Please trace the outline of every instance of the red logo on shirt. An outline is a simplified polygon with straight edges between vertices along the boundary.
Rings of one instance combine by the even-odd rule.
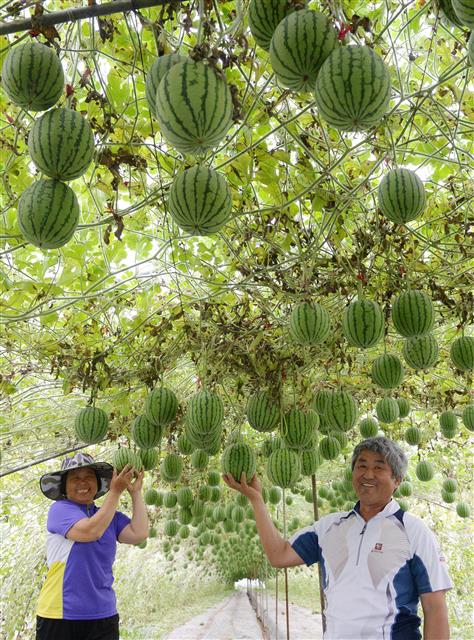
[[[377,552],[382,552],[383,544],[381,543],[376,543],[372,551]]]

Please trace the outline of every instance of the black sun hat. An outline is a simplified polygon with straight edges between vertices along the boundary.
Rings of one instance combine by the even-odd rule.
[[[109,489],[113,473],[113,466],[105,462],[94,462],[93,458],[88,454],[80,452],[74,456],[63,460],[60,471],[43,474],[40,479],[40,489],[45,496],[52,500],[61,500],[66,498],[62,489],[62,482],[66,473],[72,469],[88,467],[92,468],[96,472],[98,483],[98,490],[94,498],[98,498],[105,494]]]

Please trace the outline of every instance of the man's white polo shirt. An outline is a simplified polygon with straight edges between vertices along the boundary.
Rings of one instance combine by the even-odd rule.
[[[359,513],[359,502],[351,512],[332,513],[293,535],[290,540],[292,547],[308,566],[321,561],[326,608],[327,627],[324,637],[330,640],[419,640],[421,636],[419,629],[421,620],[416,613],[420,594],[452,588],[452,584],[435,536],[420,519],[402,510],[393,498],[381,512],[366,522]]]

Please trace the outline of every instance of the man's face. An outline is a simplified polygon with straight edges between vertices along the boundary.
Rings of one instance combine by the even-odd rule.
[[[84,468],[72,469],[67,473],[66,482],[66,495],[68,499],[80,504],[88,504],[92,502],[98,490],[97,478],[95,472],[90,468],[86,467]]]
[[[362,506],[385,506],[390,500],[393,493],[400,483],[400,479],[394,479],[391,467],[386,461],[383,455],[369,450],[362,450],[356,460],[352,477],[352,484]]]

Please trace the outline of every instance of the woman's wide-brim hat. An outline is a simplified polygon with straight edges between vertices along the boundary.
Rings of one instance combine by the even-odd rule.
[[[90,467],[95,471],[98,482],[98,490],[93,499],[97,499],[106,493],[109,489],[113,473],[113,466],[105,462],[94,462],[93,458],[88,454],[80,452],[74,456],[63,460],[60,471],[44,474],[40,479],[40,487],[43,494],[48,498],[52,500],[59,500],[66,499],[64,492],[63,478],[70,470],[79,468]]]

